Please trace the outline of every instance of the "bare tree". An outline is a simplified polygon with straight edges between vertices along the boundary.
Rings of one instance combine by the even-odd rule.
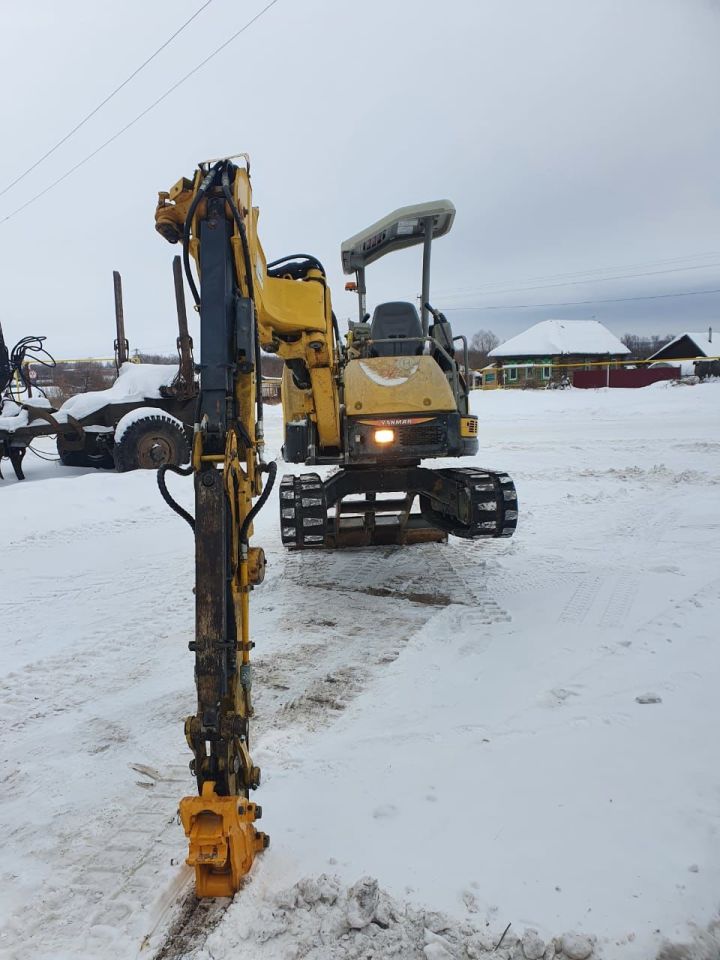
[[[660,335],[654,334],[645,336],[629,333],[627,333],[620,338],[622,342],[630,351],[633,359],[646,359],[651,356],[668,343],[674,339],[674,335]]]
[[[106,389],[112,384],[115,378],[115,369],[114,364],[109,363],[81,362],[59,362],[53,372],[51,385],[56,388],[55,401],[58,405],[70,397],[80,393],[85,393],[90,391]]]
[[[480,369],[488,364],[490,351],[500,344],[500,340],[492,331],[486,330],[480,330],[473,335],[470,341],[469,350],[469,360],[471,368],[476,369]]]
[[[480,330],[472,336],[470,343],[470,349],[475,352],[487,355],[492,350],[499,345],[500,341],[498,337],[491,330]]]

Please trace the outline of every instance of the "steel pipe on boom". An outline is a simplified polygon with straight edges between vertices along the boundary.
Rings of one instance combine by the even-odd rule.
[[[129,343],[125,336],[124,317],[121,274],[117,271],[113,271],[114,298],[116,326],[116,338],[114,342],[115,363],[118,370],[129,359]]]

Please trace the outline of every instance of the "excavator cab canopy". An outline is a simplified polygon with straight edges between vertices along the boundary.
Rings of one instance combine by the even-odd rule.
[[[364,322],[366,315],[366,297],[365,270],[367,266],[389,253],[419,244],[423,245],[421,308],[422,334],[427,337],[429,316],[427,305],[429,299],[430,277],[430,257],[432,240],[450,232],[455,216],[455,207],[451,201],[444,199],[399,208],[341,244],[341,255],[343,270],[346,274],[356,273],[357,283],[345,288],[357,290],[360,322]]]
[[[425,242],[427,226],[432,226],[431,239],[440,237],[448,233],[452,226],[456,209],[450,200],[439,200],[399,208],[341,244],[341,259],[344,273],[350,274],[360,270],[389,253]]]

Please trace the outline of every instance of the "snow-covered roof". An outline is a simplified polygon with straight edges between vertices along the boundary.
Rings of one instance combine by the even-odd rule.
[[[548,319],[534,325],[522,333],[504,342],[489,353],[489,357],[530,356],[543,357],[557,355],[582,354],[596,355],[619,354],[623,355],[631,353],[626,346],[600,322],[595,320],[568,320]]]
[[[668,343],[664,345],[648,359],[652,359],[660,354],[686,337],[691,339],[697,346],[700,355],[707,356],[715,356],[720,355],[720,340],[716,332],[716,340],[712,342],[711,335],[712,337],[711,329],[700,332],[683,332]]]

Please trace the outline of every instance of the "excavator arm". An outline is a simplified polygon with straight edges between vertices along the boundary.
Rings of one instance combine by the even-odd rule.
[[[259,209],[253,206],[248,157],[243,155],[244,165],[238,166],[226,160],[221,170],[217,164],[202,164],[192,180],[182,178],[167,192],[160,192],[156,215],[156,229],[171,242],[183,241],[185,266],[188,274],[190,256],[196,260],[202,283],[201,249],[203,245],[200,224],[207,217],[208,203],[218,211],[223,206],[229,232],[226,241],[238,287],[253,304],[258,364],[259,347],[282,358],[291,374],[295,386],[301,393],[302,414],[314,424],[320,447],[337,450],[340,446],[340,417],[337,378],[339,354],[339,336],[323,267],[316,258],[301,253],[268,263],[258,235]],[[238,345],[248,355],[256,348],[247,343]]]
[[[253,715],[249,591],[264,578],[265,557],[261,548],[250,546],[254,519],[270,493],[277,467],[264,461],[261,349],[278,354],[292,374],[303,415],[312,421],[321,445],[340,448],[340,423],[337,372],[339,358],[337,329],[323,267],[313,256],[297,255],[268,264],[257,233],[259,210],[253,206],[248,157],[244,154],[239,164],[227,159],[200,164],[193,178],[179,180],[169,191],[160,193],[155,216],[157,231],[170,242],[182,244],[184,272],[200,317],[199,389],[190,469],[162,468],[158,480],[165,499],[194,526],[196,623],[194,641],[197,711],[185,721],[185,735],[194,756],[190,766],[197,780],[199,795],[180,800],[180,817],[189,840],[188,863],[195,867],[197,896],[232,896],[269,838],[254,827],[262,811],[248,797],[260,783],[260,771],[250,757],[250,720]],[[174,502],[164,481],[167,469],[194,475],[195,518]]]
[[[193,525],[195,536],[195,638],[189,645],[195,656],[197,711],[185,721],[185,735],[194,756],[190,767],[197,780],[199,795],[180,800],[180,816],[189,841],[188,863],[195,867],[197,896],[232,896],[268,838],[253,825],[262,812],[248,797],[260,782],[260,771],[250,757],[250,720],[253,714],[249,591],[263,579],[265,562],[262,548],[250,546],[254,518],[271,491],[277,464],[263,462],[263,417],[260,362],[260,316],[265,314],[261,291],[265,277],[256,272],[263,263],[256,237],[256,214],[252,211],[248,173],[227,160],[200,167],[192,181],[182,179],[169,194],[161,194],[156,216],[157,230],[173,243],[182,242],[185,273],[200,316],[200,382],[190,469],[194,479],[195,507],[194,519],[175,504],[167,490],[163,471],[158,479],[166,499]],[[190,260],[194,260],[199,282],[195,280]]]

